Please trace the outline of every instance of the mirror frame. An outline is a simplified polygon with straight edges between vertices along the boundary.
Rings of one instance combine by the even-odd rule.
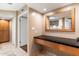
[[[45,31],[54,32],[75,32],[75,8],[71,8],[71,17],[72,17],[71,21],[72,19],[71,30],[64,29],[64,19],[63,22],[63,29],[59,29],[55,30],[51,29],[47,29],[47,28],[49,25],[49,23],[48,16],[52,16],[50,15],[45,15]],[[60,11],[57,13],[62,13]],[[57,14],[56,12],[55,14]],[[64,11],[63,10],[63,12],[64,12]]]

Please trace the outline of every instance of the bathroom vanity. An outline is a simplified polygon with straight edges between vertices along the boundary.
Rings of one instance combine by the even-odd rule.
[[[35,43],[42,46],[42,47],[46,47],[52,49],[53,50],[54,49],[58,51],[63,52],[67,54],[75,56],[79,56],[79,43],[78,39],[65,38],[52,36],[42,35],[40,36],[34,37],[35,40],[34,41]]]
[[[68,9],[63,8],[59,9],[58,9],[52,12],[47,13],[44,15],[45,25],[45,32],[53,33],[57,32],[56,33],[60,32],[61,34],[61,32],[68,33],[68,32],[73,33],[75,32],[75,9],[76,8],[72,7]],[[67,38],[54,36],[41,35],[33,38],[35,39],[34,42],[43,48],[43,47],[47,48],[46,47],[51,49],[52,50],[60,51],[62,53],[67,54],[73,56],[71,55],[75,56],[79,56],[79,38],[75,39],[71,38]]]

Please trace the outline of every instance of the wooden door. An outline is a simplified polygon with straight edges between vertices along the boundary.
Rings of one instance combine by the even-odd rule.
[[[10,28],[9,23],[11,23],[7,20],[0,20],[0,43],[8,42],[10,39],[10,34],[9,36],[10,30]]]

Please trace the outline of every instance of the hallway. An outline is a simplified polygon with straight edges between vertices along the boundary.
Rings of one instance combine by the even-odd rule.
[[[7,42],[8,43],[4,43],[0,44],[0,56],[27,56],[27,53],[21,49],[19,48],[14,47],[11,43]]]

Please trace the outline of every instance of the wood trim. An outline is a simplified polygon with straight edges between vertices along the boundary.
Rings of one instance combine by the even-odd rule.
[[[65,29],[65,23],[64,25],[65,20],[63,16],[62,24],[63,22],[62,31],[66,30]]]
[[[54,30],[52,29],[47,29],[48,25],[49,26],[48,22],[49,24],[48,17],[50,15],[45,15],[45,31],[52,32],[75,32],[75,8],[73,6],[71,12],[72,12],[71,16],[72,14],[72,29],[71,30],[63,29],[65,28],[61,29]],[[58,12],[54,14],[60,13]],[[63,12],[64,12],[64,11],[63,10]],[[64,22],[64,21],[63,20],[63,22]],[[64,27],[64,26],[63,25],[63,27]]]
[[[72,13],[72,32],[75,32],[75,8],[73,8]]]

